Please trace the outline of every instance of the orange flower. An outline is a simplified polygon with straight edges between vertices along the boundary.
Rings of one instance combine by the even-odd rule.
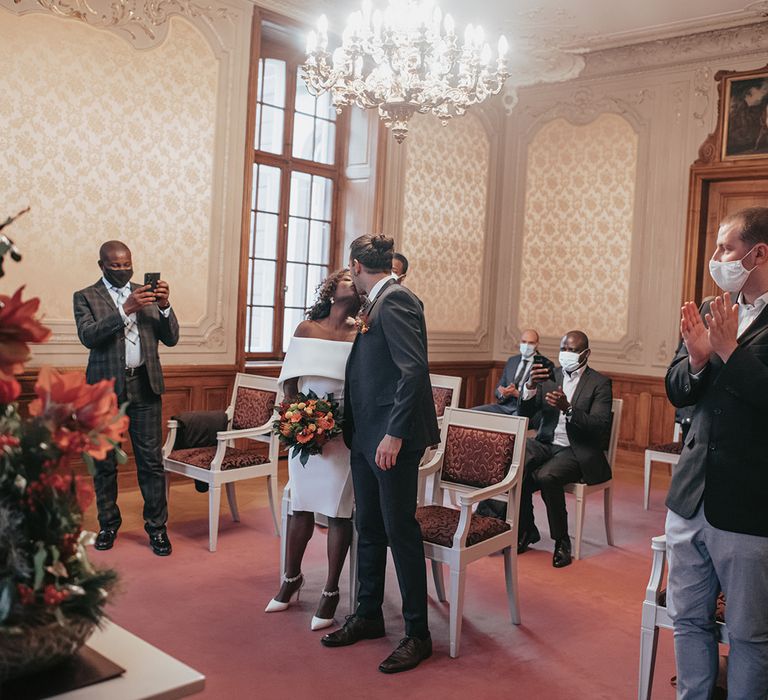
[[[28,343],[41,343],[47,341],[51,334],[50,329],[44,326],[35,318],[40,302],[39,298],[33,298],[22,302],[21,295],[25,286],[21,286],[12,297],[0,294],[0,371],[4,374],[15,374],[23,370],[23,364],[29,359],[30,353]]]
[[[290,417],[289,420],[293,423],[299,422],[302,418],[302,416],[301,412],[296,411],[298,412],[293,412]]]
[[[74,454],[85,452],[96,459],[104,459],[113,447],[110,441],[120,442],[128,426],[129,419],[125,416],[119,416],[116,396],[114,392],[114,380],[103,380],[93,385],[86,384],[84,375],[78,372],[60,373],[49,366],[40,370],[35,390],[38,398],[31,402],[28,413],[33,416],[42,416],[52,423],[51,430],[55,444],[64,452]]]
[[[297,433],[296,438],[297,442],[301,444],[305,444],[311,441],[313,437],[313,433],[306,430],[302,430],[301,432]]]
[[[333,418],[326,415],[317,418],[316,423],[319,429],[327,430],[331,430],[335,427],[335,422]]]
[[[286,437],[290,437],[293,431],[290,423],[282,422],[280,425],[280,433]]]

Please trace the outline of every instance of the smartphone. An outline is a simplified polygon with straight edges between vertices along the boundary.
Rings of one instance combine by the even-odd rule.
[[[150,291],[155,292],[157,287],[157,284],[160,279],[160,272],[149,272],[144,274],[144,285],[150,285]]]
[[[537,354],[533,357],[533,363],[534,365],[538,364],[542,367],[548,369],[549,374],[548,378],[550,381],[554,381],[554,368],[551,362],[541,355]]]

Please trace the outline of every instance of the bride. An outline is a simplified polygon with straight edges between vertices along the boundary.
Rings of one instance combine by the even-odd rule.
[[[320,513],[328,517],[327,553],[328,557],[328,571],[324,589],[310,628],[315,630],[330,626],[339,600],[339,579],[352,537],[353,488],[350,467],[350,452],[339,435],[324,446],[322,454],[310,456],[305,467],[297,457],[289,456],[289,479],[292,514],[288,517],[286,558],[281,587],[264,612],[277,612],[287,609],[304,584],[304,576],[301,570],[303,556],[314,529],[314,513]],[[305,394],[311,390],[321,398],[332,393],[337,401],[343,401],[346,363],[356,334],[355,318],[361,303],[347,268],[330,275],[319,287],[317,302],[307,313],[307,320],[299,324],[286,354],[279,380],[279,388],[286,398],[293,398],[300,392]]]

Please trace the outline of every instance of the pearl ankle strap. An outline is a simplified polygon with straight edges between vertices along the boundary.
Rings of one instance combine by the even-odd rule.
[[[289,577],[285,576],[285,574],[282,575],[281,579],[283,583],[293,583],[303,578],[303,574],[304,573],[300,572],[297,576],[293,577]]]
[[[328,592],[330,591],[323,590],[321,594],[323,597],[327,597],[330,598],[339,596],[339,589],[335,589],[337,590]]]

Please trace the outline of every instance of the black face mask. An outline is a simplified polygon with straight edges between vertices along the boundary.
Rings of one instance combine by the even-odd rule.
[[[109,283],[118,289],[124,287],[129,282],[133,275],[133,269],[110,270],[105,268],[103,271],[104,276]]]

